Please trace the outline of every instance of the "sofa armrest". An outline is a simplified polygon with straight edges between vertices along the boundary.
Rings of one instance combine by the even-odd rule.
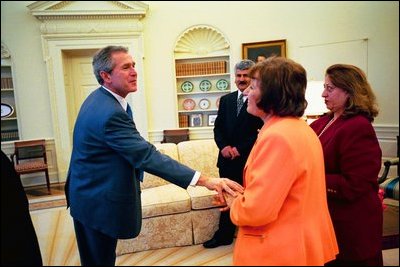
[[[213,204],[214,200],[214,196],[217,195],[217,192],[208,189],[204,187],[199,186],[195,187],[190,186],[187,190],[191,200],[191,206],[192,210],[196,210],[213,208],[218,207],[217,205]]]
[[[388,177],[391,167],[397,165],[397,175],[399,175],[399,158],[397,157],[395,158],[389,159],[384,161],[384,170],[381,176],[381,177],[378,178],[378,183],[380,184],[384,182]]]

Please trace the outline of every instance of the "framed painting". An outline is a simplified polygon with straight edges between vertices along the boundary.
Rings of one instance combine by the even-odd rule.
[[[208,116],[208,126],[214,126],[216,118],[217,118],[217,114],[211,114],[209,115]]]
[[[242,59],[248,59],[252,60],[257,63],[259,61],[267,58],[271,56],[277,56],[286,57],[286,40],[279,40],[259,42],[249,43],[242,43]]]
[[[198,113],[200,114],[191,114],[190,117],[190,125],[188,126],[193,127],[201,127],[203,123],[202,120],[202,114]]]

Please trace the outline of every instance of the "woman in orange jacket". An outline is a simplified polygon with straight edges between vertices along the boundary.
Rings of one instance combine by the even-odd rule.
[[[233,255],[234,265],[321,265],[334,259],[338,252],[338,248],[334,231],[327,205],[323,152],[317,135],[301,118],[307,105],[305,98],[305,91],[307,83],[306,72],[302,66],[291,60],[279,57],[272,57],[255,65],[249,72],[252,79],[251,86],[246,92],[248,96],[247,112],[261,118],[264,123],[248,159],[244,171],[244,193],[234,198],[227,196],[226,200],[230,213],[231,221],[239,227]]]

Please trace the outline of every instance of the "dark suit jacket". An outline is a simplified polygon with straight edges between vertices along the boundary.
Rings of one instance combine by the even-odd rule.
[[[195,171],[173,160],[169,157],[158,152],[155,147],[142,138],[136,128],[133,120],[122,108],[119,102],[108,92],[102,86],[88,96],[82,105],[76,121],[73,140],[73,148],[66,186],[66,195],[71,214],[74,218],[83,224],[113,237],[122,239],[135,237],[139,234],[142,222],[140,187],[139,180],[143,171],[157,175],[185,189],[190,183],[194,175]]]
[[[381,248],[383,216],[382,206],[378,196],[378,176],[381,166],[382,153],[373,127],[366,117],[360,115],[345,119],[340,116],[320,137],[324,154],[328,203],[339,247],[338,259],[359,261],[374,257]],[[310,125],[318,135],[332,117],[325,115]]]
[[[42,266],[42,259],[38,241],[29,211],[29,204],[23,187],[20,179],[15,171],[13,164],[7,156],[1,150],[1,266]]]
[[[244,103],[241,109],[239,116],[236,116],[238,92],[236,91],[221,97],[218,113],[214,127],[214,139],[219,149],[222,150],[225,146],[229,145],[237,148],[241,156],[233,160],[224,158],[219,152],[217,165],[222,176],[230,178],[242,184],[242,173],[249,154],[257,138],[258,130],[262,128],[263,122],[261,119],[250,114],[246,111],[247,105],[247,99]]]

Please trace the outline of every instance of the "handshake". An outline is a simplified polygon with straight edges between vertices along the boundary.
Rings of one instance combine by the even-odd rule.
[[[232,203],[235,198],[240,194],[244,193],[244,188],[238,183],[227,178],[211,178],[201,175],[196,185],[203,186],[218,193],[215,197],[213,203],[219,206],[224,206],[219,210],[223,211],[228,210]]]

